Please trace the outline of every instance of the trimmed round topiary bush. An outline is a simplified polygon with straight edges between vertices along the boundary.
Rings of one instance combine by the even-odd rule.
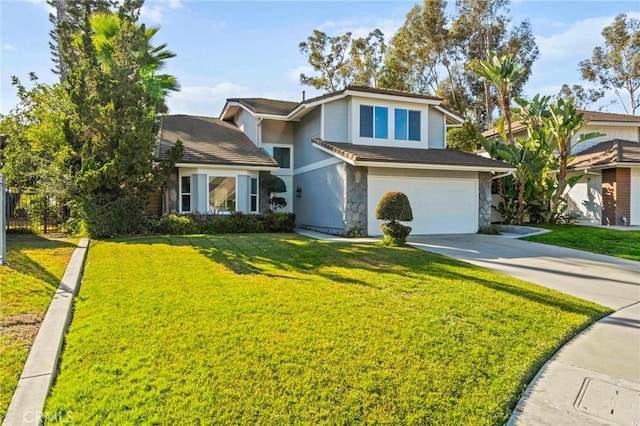
[[[387,192],[379,201],[376,207],[375,214],[376,219],[389,221],[380,225],[384,236],[383,241],[384,245],[401,246],[406,243],[406,239],[412,228],[401,224],[397,221],[413,221],[412,209],[408,198],[403,192]]]

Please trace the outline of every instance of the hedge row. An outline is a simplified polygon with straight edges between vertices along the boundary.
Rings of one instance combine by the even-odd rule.
[[[240,233],[292,233],[295,226],[295,215],[290,213],[245,214],[237,212],[227,215],[216,215],[194,214],[178,215],[174,214],[148,218],[146,226],[147,232],[157,234],[183,235],[188,234],[217,234]]]

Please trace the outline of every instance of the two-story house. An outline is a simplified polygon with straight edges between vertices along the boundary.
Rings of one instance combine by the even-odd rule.
[[[170,179],[163,203],[165,212],[204,212],[232,211],[255,212],[266,210],[265,195],[259,192],[259,180],[266,172],[279,176],[286,184],[286,210],[295,213],[297,226],[334,234],[345,234],[356,231],[371,235],[380,235],[380,222],[374,218],[377,201],[388,191],[402,191],[409,197],[414,213],[413,234],[473,233],[490,224],[491,205],[490,190],[492,172],[505,173],[511,167],[505,163],[445,148],[447,127],[461,125],[463,119],[441,104],[442,98],[384,89],[351,86],[342,90],[299,102],[293,102],[254,98],[228,99],[218,119],[179,115],[163,117],[158,156],[162,159],[177,138],[185,144],[185,154]]]
[[[574,139],[574,143],[581,134],[597,132],[603,136],[573,145],[572,152],[575,156],[569,166],[569,176],[575,176],[579,178],[576,184],[567,191],[567,196],[569,211],[576,214],[578,222],[608,225],[640,225],[640,117],[622,114],[594,111],[580,111],[588,122]],[[516,122],[513,128],[514,137],[526,137],[526,126]],[[485,138],[497,137],[497,130],[491,130],[484,133]],[[494,220],[499,220],[499,216],[494,213]]]

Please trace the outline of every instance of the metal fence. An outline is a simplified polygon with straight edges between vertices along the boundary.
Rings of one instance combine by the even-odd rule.
[[[65,206],[60,204],[52,197],[44,195],[25,192],[21,192],[9,190],[7,193],[7,229],[15,231],[31,231],[39,233],[62,233],[66,231],[65,223],[68,218],[68,210]]]

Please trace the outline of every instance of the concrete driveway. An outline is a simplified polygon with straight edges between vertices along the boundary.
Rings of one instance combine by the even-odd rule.
[[[540,370],[517,405],[509,421],[508,425],[640,425],[640,302],[640,263],[586,252],[529,242],[504,237],[472,234],[468,235],[413,236],[408,239],[414,247],[452,257],[607,306],[618,311],[590,327],[563,347]]]
[[[464,235],[442,235],[410,236],[409,241],[414,247],[442,254],[490,269],[496,270],[518,278],[598,303],[616,310],[640,301],[640,262],[636,262],[582,251],[535,243],[499,236],[472,234]]]

